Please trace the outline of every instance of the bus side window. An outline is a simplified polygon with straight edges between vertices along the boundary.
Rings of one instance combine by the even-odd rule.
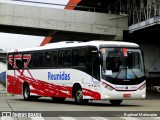
[[[58,57],[58,52],[57,51],[53,51],[52,54],[52,67],[57,67]]]
[[[86,49],[82,48],[83,49],[73,49],[72,58],[72,65],[75,66],[85,66],[86,64]]]
[[[13,70],[13,56],[14,55],[10,54],[8,56],[8,70]]]
[[[64,59],[63,61],[64,57],[63,58],[64,54],[64,51],[59,51],[58,54],[58,66],[62,67],[63,66],[65,65],[63,64],[64,62],[63,63]]]
[[[28,69],[32,68],[32,56],[31,58],[32,54],[30,53],[24,53],[22,59],[22,63],[23,69]]]
[[[73,48],[72,55],[72,66],[78,66],[78,50],[74,49]]]
[[[79,60],[78,66],[85,66],[86,64],[86,49],[81,49],[79,52],[79,58],[78,56]]]
[[[46,52],[45,55],[45,67],[51,67],[52,63],[52,61],[51,52]]]
[[[30,53],[29,55],[31,56],[28,66],[28,68],[32,68],[32,65],[33,61],[31,60],[33,60],[32,56],[34,55]]]
[[[95,47],[88,47],[87,50],[87,73],[91,75],[92,75],[92,77],[96,78],[98,81],[100,78],[100,69],[99,60],[99,56],[98,52],[93,52],[91,51],[95,51],[99,50]]]
[[[71,66],[71,50],[68,50],[64,51],[64,60],[63,63],[64,61],[64,66]]]
[[[43,67],[44,63],[44,57],[43,53],[33,53],[33,67]]]
[[[97,53],[92,53],[92,74],[94,78],[99,79],[100,79],[100,74],[99,61],[99,54]]]
[[[64,50],[59,52],[58,65],[62,67],[63,65],[63,67],[68,66],[72,65],[71,64],[71,51],[69,50]]]
[[[14,61],[17,68],[14,69],[22,69],[23,68],[22,59],[22,55],[20,54],[15,54],[14,57]]]
[[[35,54],[34,52],[33,57],[33,67],[38,67],[38,54]]]

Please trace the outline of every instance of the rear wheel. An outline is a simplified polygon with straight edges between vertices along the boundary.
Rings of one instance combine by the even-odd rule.
[[[123,100],[109,100],[112,105],[120,105],[121,104]]]
[[[79,86],[75,89],[74,94],[74,98],[76,103],[79,104],[84,104],[88,103],[88,100],[87,99],[83,99],[83,95],[82,88]]]
[[[55,102],[64,102],[65,98],[61,97],[52,97],[52,101]]]
[[[27,83],[25,86],[24,84],[23,91],[23,96],[24,100],[28,100],[26,101],[31,100],[30,91],[29,85]]]

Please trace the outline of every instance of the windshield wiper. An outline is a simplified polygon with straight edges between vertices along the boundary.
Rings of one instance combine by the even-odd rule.
[[[126,67],[121,67],[120,66],[119,71],[116,76],[115,78],[117,79],[123,68],[124,70],[125,68]]]
[[[127,69],[124,67],[122,68],[121,67],[115,78],[117,79],[122,70],[123,69]],[[134,75],[137,80],[138,77],[135,72],[131,69],[130,68],[131,71]]]
[[[132,73],[133,73],[137,80],[137,78],[138,78],[135,72],[131,69],[130,69]]]

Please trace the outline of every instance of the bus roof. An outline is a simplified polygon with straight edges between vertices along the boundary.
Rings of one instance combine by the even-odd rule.
[[[41,46],[29,48],[15,49],[14,49],[8,52],[15,52],[19,51],[17,52],[22,51],[22,52],[25,51],[30,51],[41,50],[50,49],[63,48],[74,47],[89,46],[96,46],[97,48],[102,47],[128,47],[137,48],[140,46],[137,44],[128,42],[116,41],[102,41],[97,40],[93,41],[86,42],[74,41],[67,41],[52,43],[46,44],[45,46]]]

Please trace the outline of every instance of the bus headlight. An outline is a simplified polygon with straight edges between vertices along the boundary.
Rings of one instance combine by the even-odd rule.
[[[139,90],[143,90],[146,86],[146,84],[144,84],[140,86],[139,89]]]
[[[106,84],[103,84],[105,88],[111,91],[114,89],[110,86]]]
[[[143,94],[142,97],[145,98],[146,96],[146,94]]]

